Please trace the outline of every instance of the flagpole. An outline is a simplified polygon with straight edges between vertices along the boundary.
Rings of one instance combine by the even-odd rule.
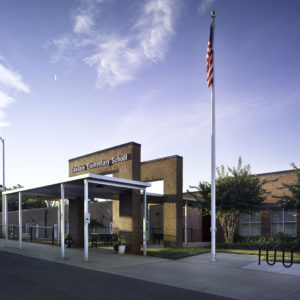
[[[213,82],[211,86],[211,143],[211,249],[212,261],[216,261],[216,161],[215,138],[215,90],[214,92],[215,84],[215,70],[213,70],[214,74]],[[212,39],[213,63],[213,69],[214,67],[215,58],[214,47],[214,33]],[[214,31],[214,23],[215,13],[214,9],[211,13],[211,23],[213,27],[213,33]]]

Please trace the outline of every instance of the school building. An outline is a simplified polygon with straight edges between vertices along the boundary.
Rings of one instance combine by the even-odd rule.
[[[86,258],[89,235],[89,224],[91,219],[97,219],[111,233],[120,233],[125,237],[127,244],[127,253],[139,253],[142,243],[145,250],[147,243],[158,241],[163,243],[165,247],[181,247],[183,242],[194,241],[210,241],[210,216],[202,216],[201,211],[195,207],[195,199],[182,191],[183,171],[183,159],[179,154],[148,161],[141,161],[141,145],[134,142],[124,144],[70,159],[69,164],[69,177],[65,180],[43,186],[28,189],[24,188],[5,192],[4,200],[9,201],[9,197],[19,197],[19,204],[25,197],[57,201],[62,205],[56,207],[26,211],[22,211],[21,203],[18,212],[4,212],[4,218],[7,235],[19,235],[19,241],[27,234],[34,238],[43,238],[55,235],[63,237],[66,232],[71,234],[75,247],[84,247]],[[260,209],[241,216],[239,222],[239,235],[244,236],[249,236],[282,232],[290,236],[300,238],[300,214],[294,209],[288,209],[277,204],[277,200],[269,194]],[[289,170],[270,173],[258,174],[262,179],[269,180],[279,178],[276,182],[267,183],[265,188],[274,195],[282,195],[287,191],[278,189],[284,183],[297,183],[297,175],[294,170]],[[163,194],[156,194],[147,192],[152,183],[157,181],[163,182]],[[217,236],[217,241],[223,241],[222,229],[218,225]],[[101,199],[101,202],[92,202],[88,199]],[[33,226],[34,233],[29,232]],[[45,228],[53,228],[48,232]],[[21,226],[22,232],[17,228]]]

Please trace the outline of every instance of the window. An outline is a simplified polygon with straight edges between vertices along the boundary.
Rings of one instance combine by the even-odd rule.
[[[249,213],[248,214],[244,213],[240,215],[239,224],[239,234],[242,236],[260,236],[261,234],[261,212],[259,211],[253,211]]]
[[[29,234],[29,223],[26,223],[25,226],[25,232],[23,233],[28,234]]]
[[[39,237],[39,226],[37,223],[36,225],[35,228],[36,226],[35,231],[35,238],[38,239]]]
[[[70,233],[70,226],[68,221],[66,222],[65,223],[65,233],[68,234]]]
[[[55,224],[53,225],[54,233],[54,239],[57,239],[58,237],[58,228],[57,224]]]
[[[272,210],[271,222],[272,230],[272,234],[284,233],[285,235],[290,236],[296,236],[296,210],[290,210],[286,209],[282,208],[284,209],[276,209]]]

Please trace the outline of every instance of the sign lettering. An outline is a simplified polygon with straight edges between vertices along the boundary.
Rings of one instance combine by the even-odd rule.
[[[100,167],[109,166],[111,166],[115,164],[127,161],[131,159],[131,154],[127,154],[125,155],[113,156],[111,160],[101,160],[97,162],[85,164],[85,165],[78,166],[72,167],[71,172],[74,173],[83,171]]]

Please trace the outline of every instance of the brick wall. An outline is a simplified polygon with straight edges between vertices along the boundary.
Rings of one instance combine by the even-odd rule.
[[[43,208],[24,210],[22,212],[22,222],[24,226],[27,222],[30,226],[34,226],[37,224],[40,226],[47,226],[51,227],[55,224],[57,224],[58,214],[57,207],[49,207],[47,208]],[[112,201],[108,201],[102,202],[89,203],[89,210],[91,214],[91,218],[94,218],[102,222],[105,227],[109,227],[109,223],[111,222],[112,218]],[[18,225],[19,221],[18,216],[18,211],[8,211],[8,224],[13,225]],[[65,207],[65,221],[68,222],[69,220],[69,207],[67,204]],[[0,222],[2,225],[2,212],[0,215]]]
[[[187,217],[188,223],[188,242],[194,242],[201,241],[202,239],[202,233],[201,229],[202,217],[201,212],[202,211],[197,208],[190,208],[189,206],[188,211],[188,219]],[[150,219],[150,235],[153,230],[157,232],[161,231],[162,234],[163,230],[163,206],[161,205],[150,205],[149,211],[150,215],[149,217]],[[183,223],[182,230],[182,234],[184,240],[184,208],[182,208]]]
[[[289,184],[293,184],[297,182],[297,175],[295,171],[293,170],[288,170],[286,171],[282,171],[269,173],[257,174],[262,180],[272,181],[267,183],[263,186],[268,192],[272,192],[268,196],[267,194],[264,203],[275,203],[279,200],[277,199],[272,197],[272,195],[278,196],[282,196],[286,194],[290,195],[287,189],[277,189],[281,187],[283,183]]]

